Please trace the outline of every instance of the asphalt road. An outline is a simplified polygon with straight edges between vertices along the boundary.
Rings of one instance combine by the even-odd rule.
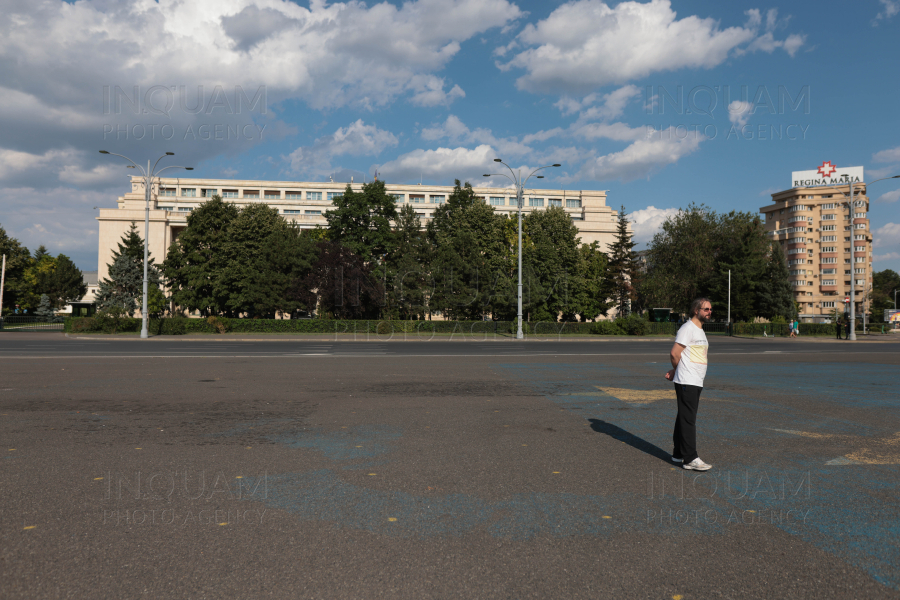
[[[19,333],[0,336],[0,587],[3,598],[226,598],[900,598],[900,501],[895,489],[900,469],[900,398],[896,375],[900,360],[897,344],[711,338],[710,369],[698,419],[700,456],[715,468],[702,476],[674,469],[669,462],[675,395],[663,377],[671,341],[406,342],[79,339]]]

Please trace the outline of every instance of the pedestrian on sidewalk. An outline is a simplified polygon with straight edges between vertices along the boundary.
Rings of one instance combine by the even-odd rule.
[[[702,327],[710,318],[712,310],[709,299],[701,297],[691,303],[690,318],[678,331],[675,342],[670,353],[670,360],[673,367],[664,377],[674,383],[677,401],[677,415],[674,429],[672,461],[687,470],[702,471],[710,470],[711,466],[700,459],[696,449],[696,420],[703,383],[707,369],[708,341]]]
[[[836,319],[835,322],[836,326],[837,338],[839,340],[843,338],[841,338],[842,332],[842,322],[840,319]]]

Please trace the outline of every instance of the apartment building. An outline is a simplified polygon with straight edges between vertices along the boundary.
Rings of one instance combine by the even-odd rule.
[[[311,228],[327,225],[323,214],[332,207],[334,198],[343,194],[347,184],[332,182],[300,182],[209,179],[159,178],[151,187],[149,249],[157,264],[164,259],[169,246],[187,225],[187,214],[216,194],[238,206],[261,202],[278,209],[282,215],[302,228]],[[523,213],[559,206],[567,212],[578,229],[583,243],[599,242],[602,251],[615,240],[617,212],[606,207],[606,191],[525,189]],[[139,223],[142,237],[145,214],[145,194],[143,177],[132,177],[130,191],[118,198],[117,208],[99,210],[99,242],[98,275],[101,280],[106,277],[113,251],[133,220]],[[425,224],[433,216],[434,210],[447,201],[454,186],[386,184],[386,191],[394,197],[399,207],[409,203]],[[515,194],[511,189],[475,187],[475,193],[500,213],[515,213],[517,209]],[[350,184],[353,191],[361,191],[363,183]]]
[[[851,281],[855,283],[855,310],[859,316],[868,306],[866,298],[872,285],[872,236],[868,213],[869,204],[861,166],[839,169],[826,162],[816,170],[792,173],[793,188],[772,194],[773,204],[760,208],[768,234],[781,243],[787,257],[795,299],[799,304],[800,319],[805,322],[825,322],[833,318],[835,309],[849,312],[849,305],[844,300],[850,297]],[[853,184],[853,197],[851,202],[850,193],[851,180]]]

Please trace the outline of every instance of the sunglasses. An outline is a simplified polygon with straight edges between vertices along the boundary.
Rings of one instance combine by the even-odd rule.
[[[710,312],[713,310],[710,308],[701,308],[700,310],[704,312]]]

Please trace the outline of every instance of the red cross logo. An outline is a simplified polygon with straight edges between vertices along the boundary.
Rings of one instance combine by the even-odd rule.
[[[832,165],[830,161],[826,161],[816,170],[824,177],[830,177],[832,173],[834,173],[838,168]]]

